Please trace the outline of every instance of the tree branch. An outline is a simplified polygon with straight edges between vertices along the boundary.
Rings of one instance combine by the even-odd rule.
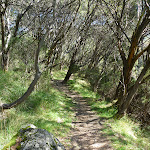
[[[30,95],[33,91],[34,89],[34,87],[39,79],[41,75],[41,73],[39,69],[38,63],[39,61],[38,62],[39,58],[39,53],[42,45],[42,41],[43,42],[41,38],[39,38],[38,45],[38,47],[36,51],[35,58],[35,68],[36,72],[34,78],[34,79],[27,90],[19,99],[12,103],[8,104],[2,104],[0,107],[0,112],[6,109],[10,109],[17,106],[21,103],[25,101]]]
[[[15,36],[16,38],[17,35],[17,30],[18,32],[20,22],[22,18],[28,10],[32,8],[32,5],[29,5],[22,14],[18,14],[15,24],[14,31],[12,35],[11,34],[8,42],[7,40],[7,46],[6,53],[8,53],[10,49],[10,47],[13,43],[14,45],[14,43],[16,40]]]
[[[133,57],[135,56],[135,52],[137,48],[140,37],[141,37],[142,33],[148,24],[149,24],[150,20],[149,15],[150,17],[150,13],[146,13],[146,14],[143,19],[143,20],[140,25],[139,24],[138,26],[139,22],[138,23],[134,32],[132,36],[131,45],[129,51],[128,60],[128,64],[131,64],[131,61],[133,61]]]
[[[22,14],[18,14],[16,21],[15,30],[14,29],[13,37],[17,37],[16,36],[19,26],[19,24],[22,18],[28,10],[32,8],[32,5],[29,5]]]
[[[140,84],[142,84],[149,80],[150,79],[150,75],[147,76],[142,80]]]
[[[113,13],[112,13],[110,8],[105,0],[103,0],[112,17],[114,19],[116,26],[118,26],[121,30],[122,32],[125,36],[129,42],[130,44],[131,42],[131,40],[130,39],[125,32],[120,23],[118,20],[122,20],[121,19],[123,16],[123,14],[126,2],[125,4],[125,0],[123,2],[123,6],[120,18],[119,19],[116,12],[116,16],[115,17]],[[114,29],[113,31],[111,27],[111,29],[114,33]],[[116,34],[115,35],[118,37]],[[103,11],[104,13],[104,10]],[[106,14],[106,13],[105,12],[105,14]],[[108,24],[108,21],[107,22]],[[109,27],[110,27],[110,26],[109,25]]]
[[[135,56],[134,61],[135,63],[137,59],[142,55],[143,55],[143,53],[147,51],[147,52],[150,51],[150,43],[147,47],[138,54]]]
[[[125,7],[126,3],[126,0],[123,0],[123,4],[121,14],[120,18],[122,19]]]
[[[125,56],[125,54],[123,50],[121,50],[121,48],[120,39],[118,42],[118,46],[119,52],[123,62],[124,67],[125,66],[127,62],[127,60]]]
[[[76,17],[79,10],[80,6],[81,5],[80,0],[79,1],[79,3],[77,9],[75,13],[75,16],[72,21],[69,25],[68,28],[67,28],[65,33],[63,31],[63,34],[62,32],[64,27],[60,28],[58,33],[51,46],[47,54],[46,53],[47,64],[46,65],[48,66],[50,62],[51,57],[55,48],[56,48],[58,42],[62,40],[65,36],[65,34],[66,32],[67,33],[69,31],[72,26],[73,22],[75,22]]]

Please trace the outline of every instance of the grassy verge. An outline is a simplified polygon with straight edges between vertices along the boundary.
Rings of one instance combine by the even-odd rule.
[[[77,91],[77,92],[85,98],[87,98],[89,104],[93,110],[97,112],[101,119],[104,118],[104,120],[106,120],[103,125],[105,126],[101,132],[107,136],[111,141],[112,143],[112,147],[117,150],[149,150],[150,148],[150,131],[141,129],[138,123],[136,123],[133,121],[127,116],[126,116],[119,120],[116,120],[112,119],[113,115],[117,112],[116,111],[112,106],[112,103],[109,102],[105,100],[106,99],[97,94],[93,92],[92,91],[90,88],[90,84],[88,83],[83,79],[81,79],[75,76],[74,79],[69,81],[68,84],[70,85],[70,89]]]
[[[0,149],[2,149],[10,140],[17,132],[23,125],[32,124],[33,124],[39,128],[45,129],[52,133],[57,137],[59,138],[67,136],[67,132],[68,133],[70,129],[73,116],[73,113],[71,109],[73,106],[73,104],[70,98],[66,97],[67,96],[63,93],[54,88],[50,83],[50,78],[45,74],[43,74],[34,91],[30,96],[24,103],[19,105],[18,107],[7,110],[2,114],[0,114]],[[28,74],[24,75],[24,73],[16,72],[9,72],[5,73],[1,71],[0,74],[0,102],[4,103],[8,103],[14,101],[18,98],[25,92],[33,77],[31,74]]]

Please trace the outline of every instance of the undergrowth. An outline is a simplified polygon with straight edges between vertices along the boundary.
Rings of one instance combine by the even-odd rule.
[[[9,110],[5,110],[2,115],[1,113],[0,116],[0,127],[1,125],[0,132],[0,149],[2,149],[18,131],[22,126],[29,124],[33,124],[39,128],[45,129],[54,134],[58,139],[66,136],[70,129],[73,116],[74,116],[72,110],[73,104],[70,98],[68,98],[65,94],[61,92],[51,85],[50,81],[50,77],[45,74],[43,74],[34,91],[25,102],[16,107]],[[0,102],[3,103],[9,103],[14,101],[17,99],[27,90],[28,86],[32,80],[33,76],[32,74],[25,74],[20,72],[16,72],[10,71],[5,73],[1,71],[0,74]]]
[[[73,105],[72,100],[63,93],[54,88],[50,83],[52,77],[43,74],[34,91],[26,101],[22,104],[15,108],[5,111],[0,117],[1,124],[0,135],[0,149],[2,149],[4,145],[8,143],[9,141],[17,132],[23,125],[29,124],[33,124],[39,128],[45,129],[52,133],[58,137],[66,137],[70,129],[74,113],[72,110]],[[70,89],[77,92],[86,99],[92,110],[96,111],[100,118],[100,122],[103,123],[103,128],[99,134],[105,134],[107,138],[111,140],[112,147],[117,150],[150,150],[150,131],[145,129],[141,129],[138,123],[133,121],[127,116],[126,116],[119,120],[113,119],[113,115],[117,112],[112,106],[112,103],[103,97],[93,92],[91,88],[89,83],[84,79],[80,78],[75,75],[68,83]],[[4,103],[8,103],[13,101],[20,97],[26,90],[32,79],[34,75],[30,74],[24,74],[20,72],[9,72],[5,73],[1,71],[0,74],[0,102]],[[59,80],[63,80],[65,76],[65,71],[52,71],[53,79]]]
[[[122,119],[118,120],[117,119],[113,119],[113,115],[118,111],[112,107],[112,103],[103,97],[93,92],[91,88],[90,89],[90,84],[84,79],[79,78],[76,74],[73,79],[68,82],[68,86],[69,85],[71,90],[75,90],[77,92],[82,96],[87,99],[89,105],[91,106],[92,110],[96,111],[97,113],[100,117],[100,119],[103,124],[103,128],[100,133],[100,134],[104,134],[108,137],[107,138],[111,140],[112,146],[114,149],[119,150],[149,150],[150,148],[150,131],[145,129],[141,129],[140,125],[136,122],[131,119],[126,115]],[[101,120],[105,120],[104,122]]]

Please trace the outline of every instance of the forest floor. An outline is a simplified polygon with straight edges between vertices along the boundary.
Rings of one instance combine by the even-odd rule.
[[[110,142],[107,138],[101,131],[104,128],[103,125],[102,126],[104,120],[99,117],[96,113],[92,111],[90,107],[87,103],[87,100],[85,99],[77,93],[73,91],[69,90],[69,88],[68,86],[61,83],[61,81],[56,81],[54,82],[56,86],[60,91],[64,92],[67,96],[68,97],[72,98],[72,99],[75,104],[75,108],[74,106],[73,110],[75,113],[75,119],[72,123],[72,127],[71,131],[66,139],[71,141],[71,144],[65,143],[65,139],[61,140],[65,146],[67,150],[112,150],[111,145],[110,147]]]

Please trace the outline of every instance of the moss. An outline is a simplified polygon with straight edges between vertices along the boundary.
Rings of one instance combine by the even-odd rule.
[[[19,144],[19,147],[18,145],[16,149],[19,150],[20,150],[21,146],[21,144]]]
[[[8,144],[6,144],[2,150],[6,150],[10,148],[12,146],[16,144],[16,140],[18,137],[18,133],[15,135],[14,135]]]
[[[8,144],[6,144],[2,150],[6,150],[15,145],[16,143],[16,139],[21,136],[21,138],[23,141],[26,140],[26,136],[23,134],[24,135],[20,135],[20,133],[16,133],[18,134],[14,135]],[[36,128],[34,125],[30,124],[26,126],[21,129],[22,130],[24,131],[29,128],[34,128],[32,127]],[[20,145],[16,148],[19,149],[20,149],[21,145],[19,144]]]
[[[54,137],[54,141],[57,145],[59,143],[57,141]]]

